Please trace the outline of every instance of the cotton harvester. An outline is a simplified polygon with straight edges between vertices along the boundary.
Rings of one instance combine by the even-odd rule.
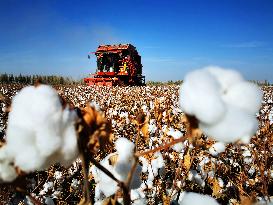
[[[134,46],[130,44],[119,44],[117,45],[101,45],[97,48],[96,52],[92,52],[91,54],[95,54],[97,58],[97,66],[96,73],[91,75],[90,77],[84,78],[84,82],[89,85],[104,85],[108,86],[123,85],[145,85],[145,78],[142,74],[142,70],[141,57]],[[87,56],[90,58],[90,55]]]

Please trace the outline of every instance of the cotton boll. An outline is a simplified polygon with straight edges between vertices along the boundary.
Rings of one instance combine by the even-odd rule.
[[[193,115],[199,120],[199,126],[203,131],[206,134],[217,140],[221,140],[224,142],[233,142],[239,139],[244,143],[248,143],[251,137],[257,129],[258,125],[255,115],[258,111],[262,100],[262,94],[258,86],[244,81],[241,75],[237,71],[231,70],[226,70],[219,67],[211,66],[200,70],[194,71],[187,75],[180,92],[180,103],[183,110],[187,115]]]
[[[234,84],[244,81],[244,80],[240,73],[234,70],[229,69],[225,69],[217,66],[208,66],[203,69],[209,72],[209,73],[215,77],[220,84],[221,85],[221,89],[223,92],[227,90],[227,89]]]
[[[105,174],[100,170],[96,169],[97,170],[97,174],[98,178],[96,179],[94,179],[98,182],[97,185],[98,189],[102,191],[101,192],[107,197],[110,196],[116,192],[118,188],[117,183]],[[115,154],[111,154],[109,155],[103,159],[100,163],[102,165],[112,173],[116,176],[116,172],[114,170],[113,165],[112,167],[109,163],[109,158],[113,156]]]
[[[157,152],[154,155],[155,157],[156,158],[151,161],[151,165],[154,178],[155,177],[159,174],[157,173],[161,174],[165,165],[163,157],[161,153],[159,152]]]
[[[135,199],[137,200],[133,201],[133,205],[144,205],[148,204],[147,201],[147,199],[145,198],[138,198],[140,199]]]
[[[149,170],[148,169],[149,164],[146,158],[142,157],[139,157],[139,161],[142,162],[142,172],[145,173]]]
[[[167,134],[172,136],[174,139],[178,139],[182,137],[184,135],[178,130],[174,130],[172,127],[169,132]],[[173,144],[172,149],[177,152],[181,152],[184,148],[184,144],[182,143],[178,143],[174,145]]]
[[[115,165],[114,169],[117,174],[116,175],[118,179],[125,182],[127,180],[128,176],[129,173],[133,164],[132,161],[117,161],[116,165]],[[133,174],[132,180],[130,186],[131,189],[135,189],[140,187],[141,183],[140,175],[142,170],[142,167],[138,164]]]
[[[134,161],[133,154],[134,148],[134,144],[126,138],[120,138],[115,142],[117,153],[113,153],[104,158],[100,163],[114,175],[118,179],[122,181],[126,181]],[[100,170],[94,167],[91,170],[95,179],[97,183],[96,189],[100,190],[106,197],[110,196],[116,192],[118,188],[117,183],[105,174]],[[133,175],[131,183],[130,188],[134,189],[139,187],[141,184],[140,174],[141,174],[142,167],[138,164]],[[110,158],[117,155],[117,160],[115,164],[110,164]]]
[[[133,201],[140,198],[138,191],[133,189],[132,191],[131,189],[130,195],[132,201],[133,199]]]
[[[228,106],[227,112],[222,120],[215,124],[209,125],[201,123],[199,123],[200,128],[204,131],[204,133],[210,136],[215,140],[227,143],[233,142],[238,140],[242,137],[246,138],[246,137],[250,138],[254,134],[258,127],[258,123],[256,119],[251,115],[241,111],[242,110],[232,106]]]
[[[180,90],[180,105],[183,111],[189,115],[193,115],[197,117],[201,122],[206,123],[213,123],[218,121],[223,115],[225,111],[225,107],[220,97],[220,85],[215,79],[212,75],[204,70],[195,70],[187,75],[182,86]]]
[[[75,159],[78,153],[77,146],[77,139],[74,127],[75,120],[75,114],[67,108],[64,111],[57,92],[49,86],[41,85],[37,87],[30,86],[23,88],[17,95],[13,97],[12,104],[12,109],[9,116],[9,121],[7,129],[7,142],[6,146],[11,159],[14,161],[15,166],[18,166],[22,171],[29,172],[48,168],[52,164],[58,162],[63,163],[63,165],[67,165]]]
[[[127,179],[127,176],[129,172],[131,169],[132,163],[134,159],[133,160],[134,143],[125,138],[120,138],[116,141],[115,145],[118,155],[118,159],[114,169],[119,175],[121,180],[124,181]]]
[[[219,205],[219,203],[213,198],[207,195],[197,194],[198,193],[188,192],[190,193],[185,193],[185,194],[182,199],[182,202],[179,203],[179,205]]]
[[[0,179],[4,180],[5,181],[10,182],[14,180],[17,176],[16,170],[15,170],[14,166],[11,165],[11,162],[7,153],[5,148],[4,146],[1,150],[0,148]]]
[[[98,104],[94,101],[92,101],[89,103],[90,107],[96,108],[94,109],[97,111],[101,111],[99,104]]]
[[[216,143],[212,145],[209,149],[209,151],[212,156],[216,156],[220,153],[225,151],[225,144],[221,142],[216,142]]]
[[[132,157],[134,149],[134,143],[125,138],[119,138],[115,143],[115,147],[118,153],[118,156],[119,160],[129,161],[127,160]]]
[[[22,150],[21,153],[16,156],[14,162],[16,166],[20,167],[21,170],[28,172],[30,172],[34,170],[41,170],[47,167],[44,166],[45,162],[46,164],[46,159],[42,156],[40,155],[38,150],[35,147],[31,146],[24,146],[24,149],[26,150]]]
[[[58,130],[57,125],[52,128],[50,125],[46,125],[46,123],[45,122],[45,126],[41,127],[36,130],[36,146],[42,156],[47,157],[51,155],[53,153],[57,151],[60,147],[62,142],[61,139],[61,133],[57,133],[59,134],[57,136],[56,130]]]
[[[77,119],[76,114],[74,111],[70,111],[67,107],[63,112],[63,122],[64,123],[63,136],[61,148],[60,153],[60,159],[57,161],[60,161],[64,166],[68,166],[77,158],[78,154],[77,138],[75,136],[77,135],[76,132],[74,125],[76,120]]]
[[[259,111],[261,105],[262,99],[262,92],[258,86],[253,83],[247,82],[240,82],[229,87],[228,91],[223,95],[223,98],[225,102],[231,105],[236,106],[254,115]]]

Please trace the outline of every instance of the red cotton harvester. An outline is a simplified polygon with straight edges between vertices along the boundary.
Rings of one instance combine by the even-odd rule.
[[[142,70],[141,57],[134,46],[130,44],[120,44],[116,45],[100,45],[95,52],[91,53],[96,55],[97,59],[97,66],[96,73],[91,75],[91,77],[84,78],[84,82],[89,85],[115,86],[118,85],[145,85],[145,78],[142,74]],[[91,57],[88,55],[89,59]]]

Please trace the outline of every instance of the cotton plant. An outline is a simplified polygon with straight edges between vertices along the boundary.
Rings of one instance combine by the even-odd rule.
[[[68,108],[63,106],[57,93],[52,87],[45,85],[40,85],[36,87],[29,86],[22,89],[12,100],[12,108],[9,114],[9,120],[6,135],[6,144],[0,148],[0,176],[3,181],[13,181],[17,176],[14,166],[25,172],[30,172],[49,168],[50,165],[58,162],[65,166],[69,165],[75,160],[78,155],[77,140],[76,133],[74,125],[77,118],[76,113]]]
[[[147,174],[147,180],[145,183],[145,189],[147,184],[147,186],[150,189],[154,188],[154,180],[159,174],[160,176],[164,173],[165,163],[162,155],[160,152],[156,152],[155,154],[154,152],[153,158],[150,162],[144,157],[140,157],[139,160],[142,164],[142,172],[146,174]]]
[[[255,115],[258,112],[261,105],[262,97],[262,92],[258,86],[243,79],[242,75],[237,71],[214,66],[210,66],[199,70],[196,70],[187,74],[181,87],[180,92],[180,105],[182,110],[189,116],[194,116],[198,121],[198,125],[205,134],[213,138],[214,140],[229,143],[240,140],[244,143],[248,143],[251,137],[256,131],[258,127],[258,122]]]
[[[135,144],[125,138],[121,137],[115,143],[115,147],[117,151],[106,156],[100,163],[102,165],[109,171],[119,180],[122,182],[126,182],[129,174],[131,170],[131,168],[135,161],[134,156],[134,150]],[[95,199],[98,201],[103,200],[103,198],[108,197],[112,195],[117,192],[119,188],[117,182],[112,179],[102,171],[98,169],[94,166],[92,166],[91,171],[96,183],[95,194]],[[136,189],[140,187],[141,183],[140,175],[142,168],[138,163],[135,171],[133,174],[132,180],[129,189]]]

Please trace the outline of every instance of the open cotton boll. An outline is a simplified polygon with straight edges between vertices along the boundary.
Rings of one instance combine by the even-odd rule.
[[[135,147],[134,143],[125,138],[120,138],[116,141],[115,146],[118,154],[118,158],[115,167],[114,165],[114,170],[117,172],[119,180],[126,181],[134,161],[133,152],[134,154],[134,147]],[[139,187],[141,184],[140,174],[142,169],[142,167],[138,164],[133,175],[131,184],[130,188],[134,189]]]
[[[220,153],[225,151],[225,147],[226,148],[224,143],[220,142],[216,142],[216,143],[212,145],[209,149],[209,151],[212,156],[216,156]]]
[[[37,87],[30,86],[23,88],[17,95],[13,97],[12,104],[12,109],[9,116],[9,121],[7,129],[7,151],[14,162],[15,166],[18,166],[22,171],[29,172],[36,170],[40,170],[48,168],[52,164],[58,162],[67,165],[76,159],[78,153],[76,131],[75,133],[74,125],[76,118],[75,112],[70,110],[67,108],[63,110],[58,94],[51,86],[41,85]]]
[[[129,173],[134,162],[133,152],[134,150],[134,143],[125,138],[120,138],[116,141],[115,146],[117,152],[110,154],[103,159],[100,163],[114,175],[118,179],[122,181],[126,181]],[[91,170],[95,179],[97,183],[96,189],[100,190],[106,197],[110,196],[116,192],[118,188],[117,183],[105,174],[100,170],[92,166]],[[138,164],[133,175],[132,180],[130,186],[131,189],[135,189],[140,187],[141,183],[140,175],[143,168]],[[114,164],[110,164],[111,158],[117,155],[117,160]]]
[[[183,135],[179,130],[175,130],[172,128],[170,128],[169,132],[167,134],[171,136],[175,139],[178,139],[182,137]],[[174,145],[173,144],[172,149],[177,152],[181,152],[184,148],[184,144],[182,143],[178,143]]]
[[[181,203],[180,201],[179,205],[219,205],[219,203],[213,198],[207,195],[197,194],[199,193],[187,192],[189,193],[185,193],[183,197]]]
[[[186,114],[195,116],[199,122],[199,128],[201,128],[204,133],[217,140],[228,143],[236,141],[240,139],[243,143],[248,143],[250,139],[257,129],[258,125],[255,115],[258,111],[262,100],[262,93],[257,86],[245,81],[238,71],[224,69],[219,67],[212,66],[200,70],[194,71],[187,75],[181,89],[180,96],[180,101],[181,107]]]
[[[117,151],[118,155],[118,160],[120,161],[125,160],[123,161],[127,161],[133,156],[134,148],[135,146],[133,142],[130,141],[126,138],[122,138],[124,137],[117,139],[117,141],[115,143],[115,147]]]
[[[207,124],[199,123],[200,128],[202,129],[204,133],[216,140],[221,142],[230,143],[238,140],[241,138],[246,138],[250,139],[257,129],[258,127],[258,123],[256,118],[249,114],[241,111],[241,110],[235,107],[231,106],[229,106],[227,110],[227,112],[222,120],[217,123],[209,125]]]
[[[99,193],[101,191],[106,197],[110,196],[116,192],[118,188],[117,183],[109,177],[103,172],[97,168],[93,165],[91,170],[95,179],[95,180],[97,183],[96,189],[97,189]],[[104,158],[100,163],[102,165],[115,176],[117,176],[117,174],[115,171],[113,166],[109,164],[109,159],[116,153],[112,153]]]
[[[0,181],[1,179],[8,182],[14,181],[13,180],[18,176],[14,167],[14,166],[11,165],[11,158],[10,160],[6,150],[6,147],[2,147],[0,150]]]
[[[90,103],[90,107],[96,108],[94,109],[97,111],[101,111],[101,109],[99,105],[99,103],[98,105],[95,101],[91,101]]]
[[[252,83],[248,82],[244,81],[246,82],[241,82],[234,85],[230,86],[228,90],[223,96],[224,101],[228,104],[238,107],[254,115],[258,112],[261,104],[263,95],[261,90],[260,90],[258,86]]]
[[[165,164],[162,154],[160,152],[156,152],[154,155],[154,159],[151,160],[151,165],[154,178],[155,177],[159,174],[161,174],[165,165]]]
[[[63,128],[62,143],[61,148],[58,153],[59,157],[57,161],[61,163],[62,165],[67,166],[68,166],[77,158],[78,154],[77,138],[74,136],[78,136],[74,127],[74,122],[76,121],[77,117],[75,112],[70,111],[68,107],[63,110]]]
[[[234,84],[238,83],[244,80],[241,74],[238,72],[234,70],[228,69],[224,69],[218,66],[207,66],[209,67],[205,67],[204,70],[207,70],[210,74],[214,76],[220,84],[221,86],[221,90],[224,91],[228,89],[228,88]]]
[[[223,115],[225,111],[225,107],[220,96],[220,85],[211,74],[204,70],[196,70],[188,74],[187,74],[180,90],[180,105],[182,110],[187,114],[196,116],[199,120],[205,123],[213,123],[218,121]]]

